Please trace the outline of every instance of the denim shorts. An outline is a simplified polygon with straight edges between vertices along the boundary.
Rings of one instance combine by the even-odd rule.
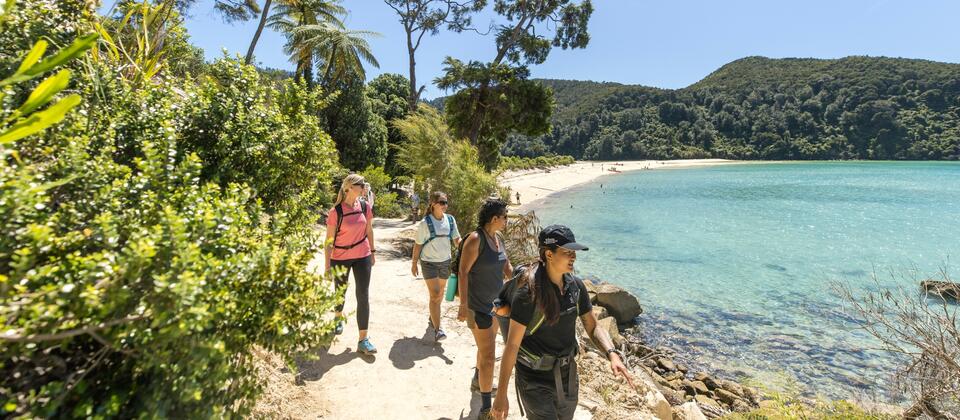
[[[433,279],[438,278],[446,280],[450,275],[450,262],[449,260],[441,262],[430,262],[422,260],[420,262],[422,276],[425,279]]]

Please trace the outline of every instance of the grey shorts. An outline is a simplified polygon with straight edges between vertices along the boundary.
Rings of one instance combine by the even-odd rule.
[[[441,262],[430,262],[422,260],[420,261],[421,273],[424,279],[430,279],[439,278],[445,280],[450,276],[450,262],[449,260]]]

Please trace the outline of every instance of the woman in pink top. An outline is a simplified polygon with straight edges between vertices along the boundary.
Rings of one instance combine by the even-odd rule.
[[[376,348],[370,343],[367,333],[369,318],[369,286],[372,266],[375,262],[374,251],[374,239],[372,226],[373,218],[372,206],[358,199],[363,191],[364,179],[360,175],[350,174],[344,180],[339,191],[334,208],[329,211],[327,221],[325,254],[325,270],[329,271],[331,267],[342,267],[346,270],[334,280],[338,289],[347,287],[349,272],[353,271],[356,287],[357,309],[357,321],[359,329],[358,351],[367,354],[376,353]],[[336,307],[336,316],[341,319],[344,302],[340,302]],[[340,335],[343,330],[343,322],[339,320],[335,332]]]

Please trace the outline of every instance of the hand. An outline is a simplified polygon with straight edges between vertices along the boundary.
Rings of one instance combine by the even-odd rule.
[[[468,308],[467,308],[466,304],[461,304],[459,307],[457,319],[460,321],[466,321]]]
[[[417,262],[414,261],[412,264],[411,269],[411,274],[415,277],[417,277],[419,275],[419,271]]]
[[[636,388],[632,380],[632,376],[630,375],[629,371],[622,361],[619,355],[615,353],[611,353],[610,356],[611,357],[610,362],[611,369],[614,374],[624,377],[628,383],[632,388]]]
[[[501,420],[507,418],[509,410],[509,402],[506,397],[506,393],[498,393],[495,399],[491,409],[491,413],[495,419]]]
[[[328,260],[325,262],[325,266],[324,273],[328,273],[330,271],[331,265],[330,261]]]
[[[373,252],[370,256],[371,266],[375,265],[376,261],[375,253],[374,255]]]

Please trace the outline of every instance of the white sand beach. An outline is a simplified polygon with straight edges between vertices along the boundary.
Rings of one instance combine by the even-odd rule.
[[[506,172],[499,177],[500,184],[511,188],[511,202],[516,203],[516,193],[520,192],[520,204],[519,209],[524,211],[536,209],[536,202],[553,193],[606,176],[615,176],[624,172],[643,170],[686,168],[690,167],[742,163],[738,161],[719,159],[692,159],[688,160],[653,160],[631,161],[589,162],[579,161],[571,165],[544,170],[540,169]]]

